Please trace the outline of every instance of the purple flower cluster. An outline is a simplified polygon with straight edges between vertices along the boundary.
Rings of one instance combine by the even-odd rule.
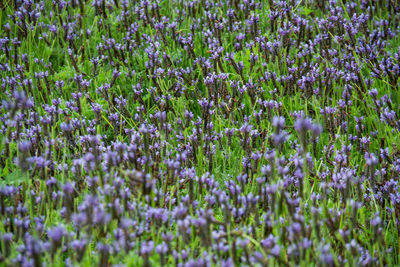
[[[400,204],[400,47],[400,4],[396,1],[295,0],[291,1],[269,0],[180,1],[74,0],[48,1],[16,0],[0,3],[0,75],[1,79],[0,128],[0,265],[9,266],[86,265],[111,266],[289,266],[306,265],[329,266],[390,266],[399,264]]]

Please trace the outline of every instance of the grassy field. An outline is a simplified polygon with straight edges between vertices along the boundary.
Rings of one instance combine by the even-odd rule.
[[[221,1],[187,0],[81,0],[61,1],[5,0],[0,3],[0,266],[359,266],[400,266],[400,260],[400,81],[400,1],[291,0],[285,1],[225,0]]]

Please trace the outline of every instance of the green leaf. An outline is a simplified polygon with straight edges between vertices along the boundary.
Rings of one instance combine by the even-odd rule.
[[[314,10],[309,8],[308,8],[306,5],[300,13],[306,16],[309,16],[313,11],[314,13]]]
[[[0,185],[18,185],[28,181],[28,176],[20,170],[16,170],[5,176],[6,177],[2,180],[0,180]]]

